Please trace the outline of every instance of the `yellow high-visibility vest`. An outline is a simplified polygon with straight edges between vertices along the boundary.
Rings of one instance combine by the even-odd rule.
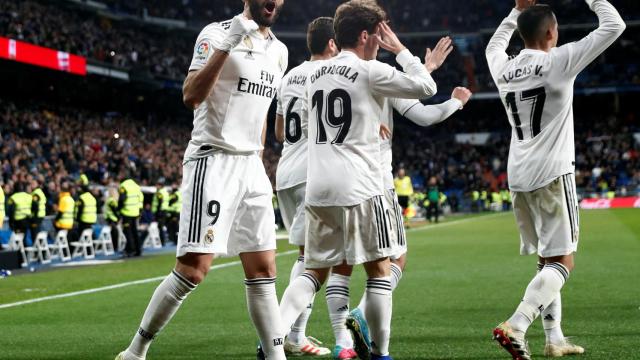
[[[75,207],[75,203],[69,192],[61,192],[59,200],[58,211],[61,215],[57,221],[55,222],[55,226],[59,228],[69,230],[73,228],[73,224],[74,222],[73,218]]]
[[[394,181],[394,185],[396,192],[398,196],[409,196],[413,195],[414,191],[413,190],[411,179],[409,176],[406,176],[401,179],[399,178],[395,178]]]
[[[79,198],[78,206],[76,206],[76,213],[80,208],[80,203],[82,203],[82,212],[79,216],[79,220],[83,223],[88,224],[95,224],[97,221],[97,202],[94,196],[90,192],[86,192],[81,194]]]
[[[106,219],[113,222],[117,222],[118,221],[117,208],[117,202],[115,198],[110,197],[107,201],[105,208],[105,215]]]
[[[12,194],[8,201],[8,204],[14,206],[13,216],[13,220],[18,221],[23,220],[30,217],[31,215],[32,196],[24,192],[19,192]]]
[[[138,217],[140,214],[140,210],[142,206],[142,193],[138,184],[134,181],[130,179],[127,179],[120,184],[119,192],[121,196],[125,197],[124,201],[124,205],[120,211],[121,215],[128,217]]]
[[[31,193],[33,200],[31,201],[36,201],[36,197],[37,197],[38,205],[38,210],[37,214],[32,214],[33,217],[40,219],[44,218],[46,215],[46,197],[43,191],[39,188],[37,188]]]

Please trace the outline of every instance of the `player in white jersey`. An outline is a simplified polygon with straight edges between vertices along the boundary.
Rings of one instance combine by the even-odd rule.
[[[276,121],[276,138],[284,144],[276,175],[276,187],[279,204],[285,226],[289,232],[289,242],[299,247],[299,256],[291,271],[290,281],[292,281],[304,272],[305,216],[305,200],[307,172],[307,112],[303,110],[303,104],[306,100],[306,86],[309,75],[315,66],[316,61],[329,59],[339,53],[334,38],[333,19],[329,17],[322,17],[310,22],[307,33],[307,45],[311,55],[310,60],[305,62],[289,71],[283,79],[279,94]],[[287,354],[321,356],[329,354],[330,350],[320,346],[317,340],[306,336],[306,326],[312,311],[313,299],[293,325],[285,341],[284,347]]]
[[[307,234],[305,253],[305,272],[290,284],[281,301],[282,320],[287,330],[320,288],[332,266],[363,264],[368,275],[366,312],[371,325],[371,333],[374,344],[371,359],[390,359],[388,353],[391,317],[391,294],[389,257],[398,252],[391,240],[383,195],[382,169],[380,165],[380,115],[386,97],[421,98],[432,96],[436,91],[435,83],[422,63],[410,54],[384,22],[387,14],[373,1],[353,0],[339,6],[334,17],[336,40],[342,51],[336,58],[320,62],[311,74],[307,83],[309,151],[306,204]],[[374,60],[379,46],[393,52],[406,73]]]
[[[516,359],[531,359],[524,333],[541,313],[546,335],[545,355],[558,356],[585,352],[582,348],[567,342],[560,328],[561,309],[560,292],[574,266],[573,253],[577,251],[579,220],[574,174],[575,168],[575,155],[573,121],[573,86],[576,76],[614,42],[625,29],[625,24],[615,8],[605,0],[585,0],[599,18],[599,27],[582,40],[557,47],[558,24],[551,8],[529,0],[516,0],[516,7],[497,29],[486,50],[487,60],[512,126],[512,135],[508,166],[509,185],[513,195],[513,206],[521,237],[521,255],[538,254],[541,269],[527,287],[524,298],[511,318],[494,329],[494,338]],[[527,48],[511,60],[505,52],[512,35],[517,27]]]
[[[287,66],[288,50],[270,31],[283,5],[284,0],[244,0],[244,12],[231,20],[206,26],[198,37],[191,65],[183,88],[185,104],[194,110],[194,127],[191,140],[184,156],[182,190],[183,206],[181,212],[176,266],[166,279],[158,286],[146,310],[138,331],[129,347],[115,358],[121,360],[144,359],[152,340],[171,319],[187,296],[207,275],[215,255],[239,255],[244,267],[247,303],[250,315],[269,359],[285,359],[281,321],[275,287],[275,247],[274,214],[271,202],[272,189],[259,155],[268,110],[276,93]]]
[[[392,238],[399,248],[399,253],[391,257],[391,290],[395,290],[401,280],[406,263],[407,245],[402,211],[394,186],[392,167],[392,144],[394,124],[393,115],[394,110],[419,126],[427,127],[441,123],[463,108],[471,97],[472,93],[464,87],[456,87],[453,92],[450,100],[438,105],[425,105],[417,100],[390,98],[386,100],[381,117],[383,122],[381,152],[381,165],[384,170],[385,201],[389,212],[390,225]],[[371,342],[365,312],[367,297],[365,292],[362,297],[357,307],[351,312],[346,320],[347,325],[355,342],[355,349],[360,358],[367,358],[371,349]],[[432,73],[439,68],[452,50],[450,38],[442,38],[432,53],[428,48],[425,64],[429,72]],[[332,282],[335,272],[329,278],[328,285]],[[349,277],[350,273],[340,275]],[[349,304],[348,296],[344,301]]]

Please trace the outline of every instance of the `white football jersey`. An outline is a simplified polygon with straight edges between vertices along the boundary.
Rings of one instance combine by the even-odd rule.
[[[291,70],[283,79],[278,95],[277,114],[283,116],[285,124],[285,140],[281,158],[278,164],[276,176],[276,190],[281,190],[293,187],[306,182],[307,174],[307,112],[302,110],[306,101],[306,86],[309,74],[314,67],[314,62],[307,61]]]
[[[335,58],[318,62],[308,79],[306,110],[308,114],[309,153],[306,204],[313,206],[353,206],[384,193],[381,160],[381,143],[379,134],[382,111],[386,97],[421,98],[432,96],[437,91],[435,83],[420,60],[406,50],[397,55],[396,61],[405,69],[406,74],[386,64],[376,61],[364,61],[353,52],[343,51]]]
[[[257,152],[263,149],[261,137],[269,108],[276,95],[288,63],[288,49],[270,32],[267,38],[256,30],[247,35],[239,45],[232,50],[212,91],[194,112],[194,126],[191,140],[185,154],[185,158],[202,156],[200,149],[204,145],[231,152]],[[198,37],[189,71],[195,71],[203,68],[215,50],[226,37],[232,20],[218,23],[213,23],[205,27]]]
[[[599,28],[580,41],[554,48],[549,52],[526,49],[513,59],[509,59],[505,52],[516,26],[520,12],[514,9],[508,17],[503,21],[490,41],[486,53],[492,76],[497,85],[512,128],[512,136],[508,164],[508,177],[510,189],[519,192],[528,192],[544,187],[558,177],[575,172],[575,157],[573,111],[573,87],[576,76],[617,39],[626,26],[613,6],[605,0],[586,0],[601,20]]]

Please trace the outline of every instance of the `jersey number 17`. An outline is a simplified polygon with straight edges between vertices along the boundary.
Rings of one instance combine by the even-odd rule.
[[[520,92],[508,92],[505,99],[507,108],[510,112],[517,135],[518,140],[525,140],[525,132],[522,127],[527,128],[530,130],[526,132],[527,138],[531,139],[538,135],[541,131],[541,123],[546,97],[546,92],[544,87],[542,87]],[[523,124],[521,120],[521,115],[527,115],[526,110],[520,110],[519,109],[519,103],[529,103],[530,107],[528,124]],[[522,107],[526,109],[526,105]]]

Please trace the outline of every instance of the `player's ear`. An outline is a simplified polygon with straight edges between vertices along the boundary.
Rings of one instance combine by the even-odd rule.
[[[369,36],[372,36],[365,30],[364,30],[360,33],[359,40],[359,45],[366,45],[369,39]]]

